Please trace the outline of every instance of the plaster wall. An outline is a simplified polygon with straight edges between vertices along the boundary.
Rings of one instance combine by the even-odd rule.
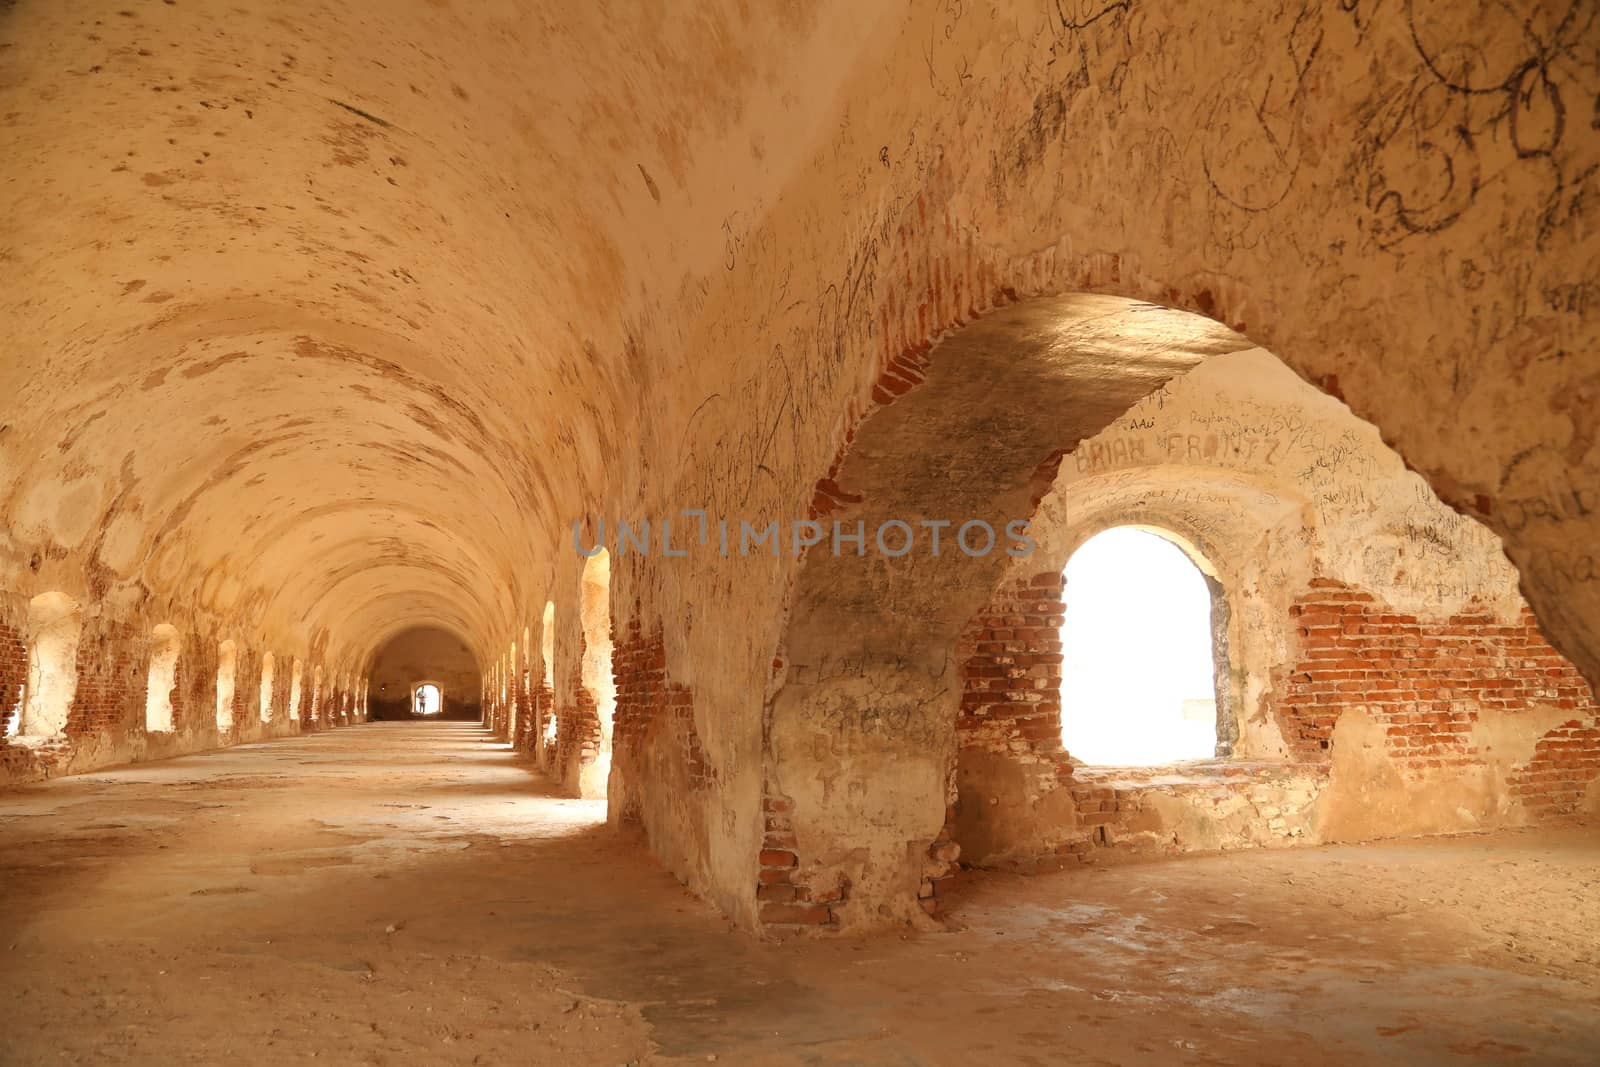
[[[1038,676],[1039,687],[1060,686],[1059,645],[1045,636],[1073,595],[1046,581],[1088,537],[1111,526],[1139,523],[1171,535],[1217,582],[1227,603],[1223,703],[1232,707],[1238,729],[1230,759],[1151,770],[1082,768],[1059,744],[1059,700],[1047,693],[1022,695],[1035,716],[984,699],[963,710],[955,832],[967,862],[988,865],[1031,861],[1104,847],[1165,851],[1356,839],[1489,828],[1596,810],[1600,750],[1586,740],[1597,724],[1594,693],[1534,628],[1496,535],[1443,505],[1365,423],[1258,349],[1214,357],[1156,392],[1067,456],[1034,521],[1038,552],[1013,564],[1004,587],[1027,591],[998,597],[969,628],[964,669],[971,677],[997,663]],[[1573,762],[1539,789],[1525,789],[1536,747],[1558,736]],[[1040,630],[993,627],[1015,611],[1035,611]],[[1159,669],[1159,648],[1147,648],[1151,669]]]

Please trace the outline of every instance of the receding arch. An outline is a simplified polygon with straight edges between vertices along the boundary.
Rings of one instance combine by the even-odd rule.
[[[1061,689],[1062,742],[1069,754],[1085,763],[1118,766],[1150,765],[1214,757],[1227,731],[1219,728],[1219,697],[1213,582],[1175,538],[1152,526],[1120,525],[1096,533],[1075,550],[1064,567],[1065,609],[1061,635],[1063,654]]]
[[[609,552],[602,549],[586,561],[582,572],[580,611],[584,648],[581,669],[582,686],[594,703],[594,714],[597,721],[593,761],[585,763],[580,773],[580,793],[585,796],[602,796],[606,795],[612,760],[613,724],[616,707],[616,689],[613,671],[613,648],[611,628]]]
[[[514,744],[517,730],[518,704],[517,694],[518,660],[518,644],[513,640],[504,662],[504,672],[502,680],[502,698],[506,728],[506,739]]]
[[[548,687],[554,687],[554,671],[555,605],[553,601],[547,601],[541,616],[540,647],[541,651],[543,684]]]
[[[172,732],[176,727],[172,695],[176,680],[176,671],[181,649],[181,636],[174,625],[163,623],[153,628],[150,659],[147,675],[145,722],[146,731],[152,733]]]
[[[524,710],[520,733],[513,733],[512,742],[520,747],[528,745],[538,729],[538,711],[535,701],[535,689],[532,669],[535,655],[532,624],[524,626],[522,634],[523,659],[519,665],[518,683],[519,687],[518,698]]]
[[[295,657],[293,661],[288,706],[288,717],[290,721],[298,723],[301,718],[301,708],[303,693],[303,663],[299,657]]]
[[[444,712],[444,694],[438,683],[430,680],[423,680],[415,683],[412,689],[412,704],[414,713],[420,717],[436,717]]]
[[[900,355],[881,378],[875,395],[882,405],[857,426],[848,452],[818,485],[811,512],[822,522],[866,531],[863,549],[820,543],[805,554],[795,579],[768,708],[766,795],[793,806],[794,818],[830,841],[830,857],[801,855],[809,883],[823,889],[848,882],[868,906],[859,912],[844,903],[830,910],[844,926],[920,916],[925,909],[928,857],[906,842],[934,843],[943,834],[952,790],[955,724],[961,698],[956,648],[961,632],[1027,544],[1009,535],[1008,523],[1029,519],[1068,449],[1112,423],[1144,396],[1211,356],[1255,347],[1243,336],[1204,316],[1120,297],[1075,294],[1027,301],[999,309],[949,337],[931,352]],[[982,523],[995,533],[956,543],[962,525]],[[908,548],[894,523],[907,524],[913,537]],[[877,532],[895,531],[881,544]]]
[[[261,723],[271,723],[274,714],[273,699],[273,689],[275,670],[275,659],[272,651],[266,651],[263,656],[259,689],[259,714]]]
[[[546,704],[539,709],[543,720],[540,735],[541,761],[552,759],[559,732],[559,719],[551,703],[554,692],[554,648],[556,607],[553,600],[548,600],[541,614],[540,629],[541,676],[542,680],[541,692]]]
[[[416,717],[414,701],[415,685],[428,681],[439,687],[443,703],[443,715],[452,719],[480,719],[485,700],[491,700],[497,684],[492,674],[480,674],[480,662],[467,642],[454,630],[432,625],[405,628],[390,635],[371,657],[368,673],[370,703],[366,716],[378,720],[404,720]]]
[[[234,705],[236,689],[237,643],[231,639],[220,642],[218,648],[218,665],[216,685],[216,726],[220,733],[231,730],[234,724]]]
[[[64,734],[77,686],[77,654],[82,628],[82,613],[78,600],[64,593],[50,592],[32,598],[28,607],[29,644],[26,689],[20,712],[10,723],[13,736],[24,738],[52,738]]]

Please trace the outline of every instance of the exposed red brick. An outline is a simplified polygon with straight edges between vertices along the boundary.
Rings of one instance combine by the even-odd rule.
[[[1388,608],[1370,594],[1329,578],[1315,578],[1289,609],[1301,650],[1278,707],[1284,736],[1296,758],[1310,761],[1330,759],[1334,727],[1342,714],[1358,707],[1385,727],[1388,744],[1403,764],[1421,768],[1475,762],[1482,758],[1471,738],[1480,707],[1520,714],[1542,704],[1575,711],[1574,733],[1536,754],[1534,762],[1560,769],[1563,776],[1543,778],[1521,769],[1513,777],[1521,800],[1537,813],[1557,813],[1574,807],[1576,782],[1593,780],[1600,748],[1588,729],[1600,713],[1592,691],[1573,665],[1548,644],[1526,607],[1515,621],[1504,622],[1480,609],[1469,609],[1447,619],[1426,621]]]
[[[761,905],[760,914],[761,921],[768,924],[787,925],[824,925],[832,923],[834,918],[831,909],[822,905],[767,902]]]
[[[614,764],[635,787],[677,774],[691,791],[709,789],[718,779],[698,733],[691,689],[670,680],[662,631],[659,625],[647,634],[643,630],[637,604],[623,636],[614,637],[613,671],[616,682],[616,707],[613,732]],[[622,817],[633,818],[633,812],[625,811]]]

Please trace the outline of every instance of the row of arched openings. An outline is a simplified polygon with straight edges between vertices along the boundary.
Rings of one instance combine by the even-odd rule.
[[[1090,765],[1138,766],[1211,758],[1218,754],[1220,612],[1214,598],[1221,589],[1191,554],[1164,531],[1142,526],[1114,526],[1087,539],[1064,565],[1065,603],[1062,630],[1061,722],[1064,747],[1076,758]],[[602,549],[584,568],[580,609],[584,641],[581,682],[596,701],[603,758],[609,759],[611,726],[615,707],[607,555]],[[520,656],[515,642],[488,687],[512,710],[509,687],[530,682],[531,629],[524,630]],[[545,604],[540,635],[544,683],[553,686],[555,604]],[[437,714],[440,697],[436,686],[424,684],[413,689],[418,714]],[[558,719],[551,714],[544,723],[545,743],[555,742]]]
[[[585,795],[602,791],[609,772],[616,701],[616,687],[613,669],[614,653],[611,622],[609,553],[601,547],[586,561],[580,580],[578,609],[584,647],[576,681],[593,700],[598,732],[594,761],[583,770]],[[516,718],[518,710],[533,693],[532,656],[534,636],[530,625],[522,631],[522,641],[510,643],[507,654],[494,663],[484,687],[486,695],[499,701],[499,706],[505,709],[507,731],[513,741],[522,735]],[[544,688],[554,691],[556,603],[547,600],[542,613],[538,638]],[[543,746],[555,746],[560,736],[560,719],[552,709],[534,729],[540,729]]]
[[[77,652],[82,630],[82,607],[69,595],[53,591],[33,598],[28,609],[27,669],[16,711],[6,719],[6,736],[20,738],[52,738],[64,733],[77,686]],[[173,700],[183,643],[177,628],[164,622],[152,630],[148,665],[144,725],[148,734],[170,733],[176,729]],[[219,642],[215,694],[215,723],[222,732],[233,728],[238,666],[238,646],[232,639]],[[259,719],[264,723],[272,722],[277,711],[274,700],[276,665],[274,654],[266,652],[262,659],[259,687]],[[289,721],[299,721],[303,696],[303,664],[297,657],[293,662],[286,712]],[[321,666],[315,672],[314,692],[320,693],[322,684]]]

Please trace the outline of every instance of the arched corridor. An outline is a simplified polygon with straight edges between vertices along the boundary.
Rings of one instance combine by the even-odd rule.
[[[1592,0],[1294,4],[896,0],[629,3],[0,0],[0,812],[16,939],[38,955],[6,974],[40,1061],[62,991],[87,986],[69,1038],[147,1062],[300,1059],[616,1062],[718,1054],[736,1062],[1276,1061],[1324,1045],[1346,1061],[1564,1056],[1590,1033],[1567,1007],[1600,995],[1596,963],[1528,930],[1533,908],[1589,923],[1581,887],[1600,855],[1600,187],[1600,6]],[[1480,1010],[1478,978],[1533,995],[1527,977],[1554,982],[1526,1031]],[[513,985],[597,999],[518,1031]],[[254,908],[331,923],[328,962]],[[78,919],[126,950],[95,970],[69,952]],[[1313,984],[1361,1022],[1303,1032]],[[1165,1021],[1153,1047],[1114,1032],[1134,1008]],[[736,960],[743,985],[713,975],[698,942]],[[1391,893],[1382,909],[1337,894],[1359,881]],[[1414,945],[1393,916],[1437,909]],[[175,942],[188,965],[134,971]],[[1037,946],[1003,983],[1003,945]],[[201,916],[193,931],[162,918],[180,900]],[[607,969],[632,953],[650,980]]]

